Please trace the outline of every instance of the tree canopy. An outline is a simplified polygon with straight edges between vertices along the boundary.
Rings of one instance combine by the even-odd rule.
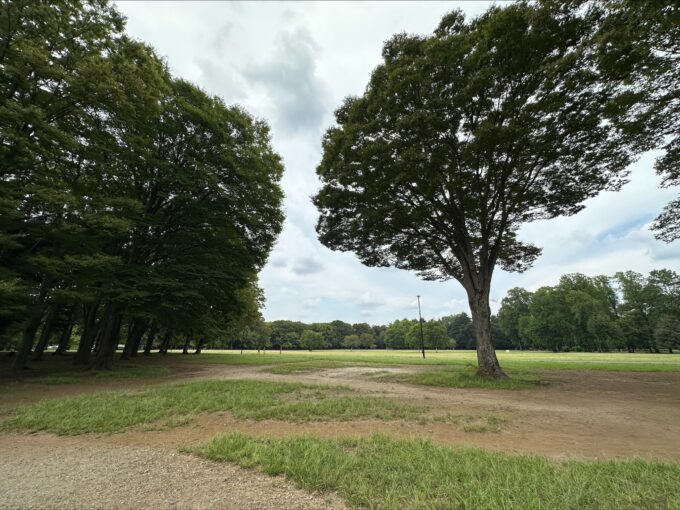
[[[205,336],[215,334],[262,301],[256,275],[264,264],[283,223],[281,179],[283,167],[270,142],[268,126],[239,107],[232,107],[185,81],[173,78],[152,49],[125,36],[123,17],[106,1],[63,0],[50,4],[14,0],[0,6],[2,49],[0,56],[0,268],[1,290],[0,316],[3,329],[23,332],[14,368],[23,368],[42,325],[36,358],[59,325],[65,330],[79,321],[81,337],[77,361],[98,368],[109,367],[120,336],[126,338],[124,357],[134,355],[145,332],[170,339],[178,335],[202,345]],[[21,310],[9,321],[7,310]]]
[[[612,120],[635,137],[637,146],[641,149],[658,148],[664,151],[655,164],[656,171],[661,178],[663,187],[680,186],[680,76],[680,5],[662,0],[639,2],[632,0],[607,0],[594,3],[590,17],[596,26],[593,49],[598,68],[602,75],[602,85],[611,99]],[[670,242],[680,238],[680,197],[669,203],[653,224],[658,239]]]
[[[314,200],[320,212],[317,229],[321,242],[332,249],[354,252],[368,266],[393,266],[417,271],[424,279],[456,279],[467,291],[475,329],[480,373],[492,377],[503,377],[491,343],[489,292],[495,266],[511,271],[525,271],[541,251],[538,247],[521,242],[516,235],[520,226],[528,222],[577,213],[585,200],[604,190],[617,190],[625,180],[626,168],[637,151],[631,144],[635,137],[618,124],[608,122],[610,104],[591,57],[593,24],[586,18],[552,3],[536,4],[517,3],[503,8],[495,7],[467,23],[460,11],[446,15],[431,36],[396,35],[383,46],[383,63],[374,70],[363,96],[348,98],[336,112],[337,126],[328,129],[323,141],[323,157],[317,171],[323,185]]]
[[[678,335],[673,329],[677,324],[676,317],[680,316],[680,275],[670,269],[652,270],[647,276],[631,271],[617,273],[609,277],[603,275],[592,277],[577,273],[562,276],[557,285],[541,287],[534,292],[519,288],[510,289],[503,300],[498,314],[500,327],[514,347],[560,351],[581,351],[642,350],[651,352],[672,351],[679,348]]]

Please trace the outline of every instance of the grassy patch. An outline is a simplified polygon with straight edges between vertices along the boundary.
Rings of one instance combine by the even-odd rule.
[[[462,425],[465,432],[474,432],[481,433],[490,432],[497,433],[501,431],[503,426],[505,423],[505,419],[497,416],[489,415],[477,421],[468,421]]]
[[[322,439],[310,437],[293,437],[281,439],[254,439],[239,433],[218,437],[202,447],[189,450],[203,457],[216,461],[230,461],[249,468],[257,468],[272,476],[284,474],[306,489],[316,491],[336,491],[354,507],[389,509],[450,509],[523,510],[632,509],[655,510],[680,508],[676,490],[680,487],[680,464],[668,464],[638,460],[590,462],[576,461],[553,462],[537,456],[518,456],[487,452],[477,449],[443,447],[424,441],[394,440],[384,436],[374,436],[364,439]]]
[[[380,376],[379,380],[383,380],[429,386],[464,388],[509,389],[525,389],[540,384],[540,378],[536,372],[510,370],[508,379],[496,380],[487,379],[476,375],[475,369],[470,367],[455,367],[451,366],[444,369],[432,370],[406,374],[389,374]]]
[[[462,426],[463,430],[467,432],[488,433],[486,432],[500,433],[506,423],[506,419],[497,415],[468,415],[448,413],[447,414],[432,416],[431,421],[436,422],[451,423]]]
[[[281,355],[273,351],[269,351],[265,354],[258,354],[246,350],[242,356],[239,351],[214,350],[205,352],[200,356],[184,357],[187,363],[214,363],[238,365],[269,365],[289,363],[303,363],[313,361],[322,361],[348,363],[355,365],[412,365],[457,366],[476,365],[476,352],[468,350],[440,351],[437,353],[428,351],[424,360],[419,351],[407,350],[392,351],[380,350],[360,350],[284,351]],[[680,354],[622,353],[562,353],[515,351],[508,352],[496,351],[502,367],[510,369],[592,370],[653,372],[668,371],[680,371]]]
[[[87,370],[84,366],[73,366],[73,355],[55,356],[45,354],[45,359],[38,362],[34,361],[29,361],[29,369],[16,373],[10,370],[10,365],[14,358],[0,355],[0,391],[7,388],[16,389],[17,385],[29,384],[44,385],[98,384],[116,380],[163,378],[176,371],[176,367],[163,363],[161,357],[150,357],[140,356],[130,361],[117,361],[111,370],[97,371]]]
[[[122,365],[118,364],[113,370],[99,371],[75,371],[43,376],[27,378],[24,382],[33,384],[52,385],[74,384],[124,379],[151,378],[168,376],[171,370],[167,367],[156,365],[139,366],[137,365]]]
[[[375,366],[374,364],[368,363],[356,363],[342,361],[326,360],[310,360],[308,361],[291,362],[278,364],[267,369],[265,371],[270,373],[284,375],[302,373],[307,373],[327,369],[333,369],[351,367],[360,367]]]
[[[161,386],[138,392],[105,392],[91,395],[47,400],[13,410],[0,425],[0,429],[11,430],[46,431],[62,435],[68,435],[92,432],[104,433],[115,432],[138,425],[161,423],[161,429],[185,423],[199,413],[207,412],[230,411],[236,418],[257,420],[272,419],[291,421],[349,420],[363,418],[372,418],[385,420],[404,419],[418,419],[427,409],[396,402],[386,398],[354,395],[350,390],[326,386],[306,386],[301,384],[251,380],[232,380],[228,381],[200,381],[182,384]]]

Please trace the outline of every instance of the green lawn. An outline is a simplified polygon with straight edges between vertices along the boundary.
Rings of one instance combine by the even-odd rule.
[[[157,364],[152,365],[118,364],[112,370],[100,371],[88,371],[82,370],[28,378],[25,382],[36,384],[53,385],[87,383],[103,381],[127,379],[138,379],[162,377],[168,376],[171,372],[169,368]]]
[[[302,373],[307,373],[327,369],[331,369],[351,367],[372,367],[378,365],[377,363],[356,362],[315,359],[289,362],[283,363],[279,363],[265,370],[266,372],[283,375]]]
[[[84,384],[96,384],[116,380],[162,378],[170,375],[172,370],[163,364],[163,360],[158,357],[139,357],[132,361],[117,361],[111,370],[97,371],[88,370],[84,367],[72,365],[72,357],[55,357],[49,356],[45,360],[31,363],[31,368],[18,374],[10,373],[9,368],[11,358],[2,361],[0,365],[0,373],[4,372],[4,377],[0,378],[0,387],[20,383],[26,383],[44,385]]]
[[[458,388],[510,389],[510,390],[531,388],[543,382],[537,371],[512,369],[507,370],[508,379],[494,380],[478,376],[475,369],[467,366],[452,366],[436,369],[404,374],[400,373],[380,375],[379,380],[430,386]]]
[[[572,461],[553,462],[537,456],[520,456],[486,452],[480,449],[443,447],[427,441],[394,440],[382,435],[363,439],[322,439],[311,437],[291,437],[280,439],[258,439],[238,434],[217,437],[204,446],[189,451],[211,460],[234,462],[244,467],[259,469],[272,476],[283,474],[308,490],[337,492],[354,507],[402,510],[433,509],[538,510],[624,509],[661,510],[680,509],[680,464],[669,464],[639,460],[586,462]]]
[[[350,390],[331,386],[313,386],[291,383],[250,380],[207,380],[180,384],[160,386],[137,392],[105,392],[82,396],[43,400],[37,403],[20,407],[9,412],[6,419],[0,423],[0,430],[46,431],[62,435],[71,435],[91,432],[106,433],[120,431],[133,426],[163,422],[167,427],[185,423],[199,413],[208,412],[230,411],[236,418],[256,420],[273,419],[302,422],[307,421],[349,420],[365,418],[384,420],[423,420],[428,408],[406,404],[382,397],[361,396]]]
[[[419,351],[371,350],[355,350],[285,351],[281,354],[277,351],[269,351],[265,354],[258,354],[253,351],[245,351],[242,356],[238,350],[210,350],[199,356],[183,357],[191,362],[216,363],[239,365],[260,365],[317,361],[359,364],[366,366],[377,365],[469,365],[476,366],[476,353],[470,350],[438,351],[427,351],[424,361]],[[502,366],[509,368],[524,369],[565,369],[588,370],[630,371],[680,371],[680,354],[616,353],[563,353],[512,351],[497,351]]]

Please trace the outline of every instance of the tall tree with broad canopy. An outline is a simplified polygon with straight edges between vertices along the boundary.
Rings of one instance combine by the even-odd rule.
[[[119,339],[126,337],[123,359],[135,356],[145,332],[162,335],[162,352],[178,336],[197,343],[197,350],[239,315],[248,315],[252,304],[238,296],[250,287],[257,296],[256,273],[262,268],[283,223],[281,180],[283,165],[271,146],[268,124],[182,80],[174,79],[152,49],[125,36],[123,17],[105,0],[55,0],[49,3],[14,0],[0,3],[0,298],[0,334],[19,331],[14,323],[23,322],[13,369],[24,370],[32,350],[39,359],[52,334],[63,328],[64,317],[77,310],[81,340],[74,362],[96,369],[111,368]]]
[[[323,158],[317,170],[323,186],[313,200],[320,212],[317,230],[321,242],[332,249],[355,252],[366,266],[391,266],[416,271],[426,280],[457,280],[466,290],[474,324],[479,374],[491,378],[506,377],[498,363],[491,337],[490,287],[495,267],[518,272],[528,269],[541,250],[516,238],[521,224],[579,212],[585,200],[604,190],[617,190],[625,180],[625,169],[633,157],[627,132],[607,122],[607,98],[597,83],[597,73],[585,48],[593,35],[590,21],[556,5],[519,3],[503,8],[495,7],[467,23],[459,11],[445,16],[432,36],[396,35],[383,46],[383,63],[374,70],[363,96],[348,98],[336,112],[337,126],[328,129],[323,141]]]

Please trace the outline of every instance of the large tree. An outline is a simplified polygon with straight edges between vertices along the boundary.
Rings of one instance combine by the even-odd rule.
[[[417,271],[424,279],[440,280],[455,279],[465,288],[474,323],[479,374],[495,378],[504,377],[492,345],[489,299],[493,272],[497,265],[508,271],[525,271],[541,250],[516,238],[519,227],[527,222],[574,214],[583,208],[583,200],[620,186],[632,157],[626,133],[607,122],[607,102],[585,47],[592,35],[589,20],[553,6],[521,4],[494,9],[467,23],[459,11],[445,16],[432,36],[396,35],[384,45],[382,64],[375,69],[363,96],[346,100],[336,113],[337,126],[328,130],[323,141],[323,158],[317,170],[324,185],[314,200],[321,213],[317,228],[321,242],[332,249],[355,252],[365,265],[398,267]]]
[[[24,368],[37,336],[36,359],[54,333],[69,329],[68,321],[82,320],[76,362],[98,368],[109,368],[120,338],[125,338],[124,358],[134,357],[145,333],[149,332],[148,352],[157,333],[164,352],[176,335],[197,342],[198,352],[207,339],[222,336],[226,326],[258,307],[256,273],[262,268],[282,225],[281,161],[271,147],[268,126],[239,107],[232,107],[183,80],[174,80],[151,48],[124,35],[124,18],[105,0],[60,0],[50,3],[15,0],[0,4],[0,254],[0,332],[16,333],[18,319],[24,323],[14,368]],[[239,299],[252,291],[254,299]]]
[[[91,248],[81,237],[82,207],[85,197],[74,193],[72,176],[84,172],[97,159],[102,140],[93,136],[101,112],[114,104],[120,92],[111,78],[112,63],[118,53],[117,48],[127,43],[121,37],[123,18],[104,1],[61,0],[51,3],[16,0],[0,4],[0,168],[0,276],[5,287],[11,282],[21,282],[13,288],[27,296],[22,337],[14,364],[18,370],[24,367],[42,318],[54,300],[54,290],[60,288],[59,281],[77,261],[73,257],[74,247]]]

